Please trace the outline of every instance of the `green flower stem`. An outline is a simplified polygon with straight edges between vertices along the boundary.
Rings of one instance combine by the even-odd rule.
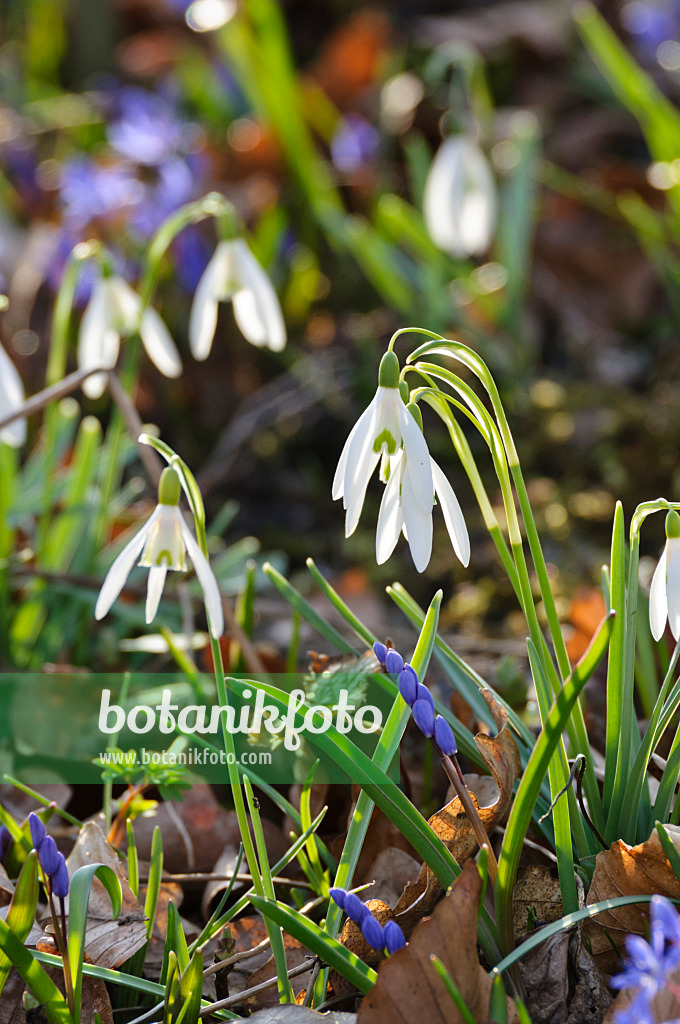
[[[243,782],[256,840],[263,891],[266,898],[276,902],[276,898],[261,821],[258,804],[255,800],[250,780],[246,777]],[[286,955],[281,927],[265,916],[266,923],[276,967],[279,999],[280,1003],[291,1003],[295,1001],[287,971]],[[251,873],[254,882],[256,877]]]
[[[62,380],[66,374],[70,319],[73,308],[76,289],[81,268],[86,259],[101,257],[101,244],[95,240],[77,244],[68,257],[55,303],[50,344],[46,372],[46,383],[48,387],[56,384]]]
[[[147,253],[139,289],[142,302],[142,310],[148,305],[152,298],[160,272],[164,256],[174,239],[187,227],[209,217],[213,217],[218,221],[221,234],[232,237],[240,231],[240,223],[232,204],[219,193],[212,192],[201,198],[180,208],[163,222],[150,243]]]

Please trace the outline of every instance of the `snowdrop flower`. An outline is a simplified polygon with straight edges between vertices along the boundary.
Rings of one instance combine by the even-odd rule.
[[[333,499],[342,498],[346,514],[346,537],[350,536],[356,529],[362,509],[368,483],[383,454],[387,460],[382,463],[384,469],[391,468],[390,459],[403,449],[404,455],[402,490],[406,492],[409,511],[414,510],[414,519],[426,521],[433,504],[433,482],[430,456],[422,431],[402,400],[399,389],[399,362],[394,352],[388,351],[382,359],[379,372],[379,385],[373,400],[354,426],[345,444],[335,473],[332,490]]]
[[[483,255],[490,245],[495,227],[497,208],[496,187],[490,166],[482,150],[472,138],[462,135],[446,139],[435,156],[429,171],[424,191],[423,212],[428,231],[435,245],[455,258]]]
[[[217,581],[207,560],[186,523],[179,508],[180,480],[174,468],[168,466],[162,473],[159,488],[159,503],[147,522],[116,558],[105,579],[95,607],[95,617],[98,621],[105,616],[122,589],[135,562],[141,553],[140,566],[149,568],[145,615],[147,624],[152,622],[157,611],[168,570],[183,571],[187,569],[185,556],[187,552],[203,591],[211,632],[215,638],[221,636],[224,627],[222,603]]]
[[[0,420],[18,410],[24,403],[24,390],[20,376],[14,364],[2,347],[0,345]],[[15,420],[0,432],[0,440],[13,447],[19,447],[24,444],[26,437],[26,421],[23,417]]]
[[[158,313],[148,306],[142,313],[142,303],[139,296],[119,275],[101,277],[94,285],[91,296],[81,321],[78,343],[78,365],[81,370],[97,367],[113,367],[117,360],[121,336],[128,336],[138,331],[147,353],[160,372],[171,378],[177,378],[182,372],[182,365],[176,348],[168,330]],[[87,396],[94,399],[100,397],[106,385],[106,374],[91,375],[83,382],[83,390]]]
[[[680,517],[675,510],[668,510],[665,527],[667,540],[662,554],[651,581],[649,600],[649,611],[650,629],[655,640],[659,640],[663,635],[667,620],[676,643],[680,638]]]
[[[219,302],[231,300],[237,325],[247,341],[258,347],[267,347],[274,351],[281,351],[286,345],[286,330],[279,302],[271,281],[242,238],[233,238],[219,243],[199,282],[193,301],[189,326],[189,342],[194,357],[198,360],[206,359],[211,349],[216,327]]]
[[[408,542],[415,566],[419,572],[423,572],[429,562],[432,548],[432,502],[427,510],[416,499],[408,466],[409,456],[405,447],[390,457],[388,478],[379,513],[376,537],[376,558],[379,565],[383,563],[392,555],[401,531]],[[445,475],[435,461],[429,458],[434,491],[439,502],[454,550],[464,566],[469,563],[470,547],[468,533],[459,503]],[[420,418],[419,409],[413,404],[408,406],[414,417]]]

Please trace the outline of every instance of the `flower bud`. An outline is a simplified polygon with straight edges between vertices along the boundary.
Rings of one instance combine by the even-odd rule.
[[[412,710],[414,721],[423,734],[428,738],[433,738],[435,727],[434,714],[433,710],[428,702],[422,699],[415,700]]]
[[[391,674],[397,675],[401,672],[404,666],[404,662],[402,657],[395,649],[388,649],[385,659],[385,669]]]
[[[398,358],[393,351],[389,351],[382,357],[379,369],[379,386],[385,388],[392,388],[397,389],[399,385],[400,367]]]
[[[2,825],[0,828],[0,862],[2,862],[12,844],[12,836],[6,826]]]
[[[448,722],[441,715],[437,715],[435,720],[434,737],[435,742],[441,753],[449,757],[455,756],[457,752],[457,746],[454,734]]]
[[[420,683],[419,682],[417,689],[417,695],[416,699],[425,701],[431,707],[433,714],[435,706],[432,695],[427,687]]]
[[[50,877],[54,875],[59,865],[59,853],[55,841],[51,836],[47,835],[39,845],[37,849],[39,862],[42,869],[45,874]]]
[[[347,892],[346,890],[338,887],[334,887],[330,889],[330,896],[337,905],[342,911],[345,911]]]
[[[68,895],[69,887],[69,874],[63,854],[58,853],[58,864],[54,873],[51,877],[51,887],[53,895],[63,899]]]
[[[406,946],[406,941],[401,928],[394,920],[389,920],[384,927],[384,938],[386,951],[390,956],[398,950]]]
[[[369,910],[359,897],[355,893],[347,892],[345,899],[345,911],[348,917],[359,925],[367,915],[370,916]]]
[[[378,642],[374,642],[373,648],[375,655],[381,665],[385,665],[385,659],[387,652],[387,648],[385,644]]]
[[[385,938],[383,928],[375,918],[369,913],[367,913],[360,925],[363,936],[367,943],[375,949],[382,951],[385,946]]]
[[[46,835],[45,827],[38,815],[32,812],[29,816],[29,826],[33,847],[37,850],[40,844]]]
[[[418,695],[418,679],[414,669],[409,665],[405,665],[398,677],[399,689],[402,697],[407,704],[412,707]]]

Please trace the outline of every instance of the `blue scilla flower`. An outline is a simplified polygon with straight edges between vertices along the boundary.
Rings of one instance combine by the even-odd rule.
[[[416,699],[426,701],[434,714],[434,699],[428,688],[421,683],[418,683]]]
[[[387,653],[388,649],[386,645],[380,642],[375,642],[373,645],[373,649],[376,657],[380,664],[384,666]]]
[[[0,828],[0,863],[3,861],[9,850],[12,844],[12,836],[6,826],[2,825]]]
[[[364,938],[368,944],[378,951],[383,951],[385,947],[385,937],[383,928],[377,920],[368,912],[364,917],[360,924],[361,931]]]
[[[448,757],[454,757],[457,753],[457,744],[452,730],[449,724],[441,715],[437,715],[435,719],[434,732],[434,740],[441,753]]]
[[[406,946],[406,940],[402,930],[396,921],[390,920],[384,926],[384,933],[385,949],[388,954],[392,955],[400,949]]]
[[[434,712],[428,701],[419,698],[415,702],[412,709],[413,717],[416,724],[422,733],[429,739],[433,738],[435,729],[435,719]]]
[[[46,832],[45,827],[38,815],[32,812],[29,816],[29,826],[33,847],[37,850],[46,836]]]
[[[58,864],[55,872],[51,877],[52,894],[57,897],[64,899],[68,895],[69,887],[69,874],[63,854],[58,853]]]
[[[380,135],[368,121],[356,113],[349,113],[341,121],[330,143],[331,156],[334,164],[340,171],[346,174],[351,174],[370,164],[377,154],[380,142]]]
[[[404,659],[394,648],[387,651],[385,659],[385,668],[390,674],[397,675],[401,672],[404,667]]]
[[[60,863],[59,859],[60,855],[53,837],[47,835],[40,843],[37,849],[39,863],[43,871],[48,877],[52,877],[56,872]]]
[[[650,914],[650,942],[637,935],[629,935],[626,939],[627,956],[624,962],[624,971],[610,980],[613,988],[634,988],[638,990],[630,1004],[616,1015],[616,1024],[654,1024],[655,1018],[651,1004],[656,995],[668,987],[669,975],[680,963],[680,915],[670,901],[662,896],[656,895],[651,899]]]
[[[631,0],[621,8],[621,18],[624,26],[631,34],[641,56],[648,61],[653,60],[660,45],[669,40],[677,40],[680,35],[680,3],[676,0]]]
[[[345,912],[349,919],[360,925],[366,915],[370,916],[370,912],[366,906],[359,898],[356,894],[338,887],[333,887],[330,891],[330,896],[339,907]]]
[[[412,707],[418,696],[418,690],[420,686],[416,672],[410,665],[406,664],[399,674],[398,680],[400,692],[402,697],[407,704]]]

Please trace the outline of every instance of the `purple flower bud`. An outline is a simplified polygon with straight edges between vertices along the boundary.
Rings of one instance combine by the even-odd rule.
[[[432,695],[427,687],[420,683],[419,682],[417,690],[417,700],[423,700],[429,704],[433,713],[435,708],[434,701]]]
[[[376,656],[381,665],[384,665],[387,652],[387,648],[385,644],[378,642],[374,642],[373,649]]]
[[[417,675],[411,666],[406,664],[400,673],[398,681],[401,695],[405,702],[411,707],[417,698],[418,692],[418,680]]]
[[[29,825],[33,848],[37,850],[40,844],[46,835],[45,827],[38,815],[32,812],[29,816]]]
[[[47,835],[39,845],[37,849],[39,863],[44,873],[50,877],[54,875],[59,865],[59,853],[55,841],[51,836]]]
[[[6,826],[2,825],[0,828],[0,862],[2,862],[12,844],[12,836]]]
[[[357,924],[360,924],[366,916],[370,916],[370,912],[366,906],[356,894],[347,892],[345,902],[345,911],[348,917]]]
[[[452,758],[457,752],[457,746],[454,734],[449,724],[441,715],[437,715],[435,720],[434,739],[442,754]]]
[[[434,713],[428,702],[422,699],[415,700],[412,710],[414,721],[423,734],[428,738],[433,738],[435,729]]]
[[[58,864],[55,872],[51,877],[52,894],[57,897],[64,898],[68,895],[69,887],[69,874],[63,854],[58,853]]]
[[[334,887],[330,889],[330,896],[342,911],[345,911],[346,904],[347,892],[344,888]]]
[[[398,950],[402,948],[407,944],[401,928],[394,920],[389,920],[384,927],[384,934],[385,948],[388,954],[392,955]]]
[[[360,924],[361,928],[362,934],[367,943],[375,949],[382,951],[385,946],[385,938],[383,928],[375,918],[368,912]]]
[[[404,662],[402,657],[394,648],[387,651],[384,664],[387,671],[391,674],[397,675],[401,672],[404,666]]]

